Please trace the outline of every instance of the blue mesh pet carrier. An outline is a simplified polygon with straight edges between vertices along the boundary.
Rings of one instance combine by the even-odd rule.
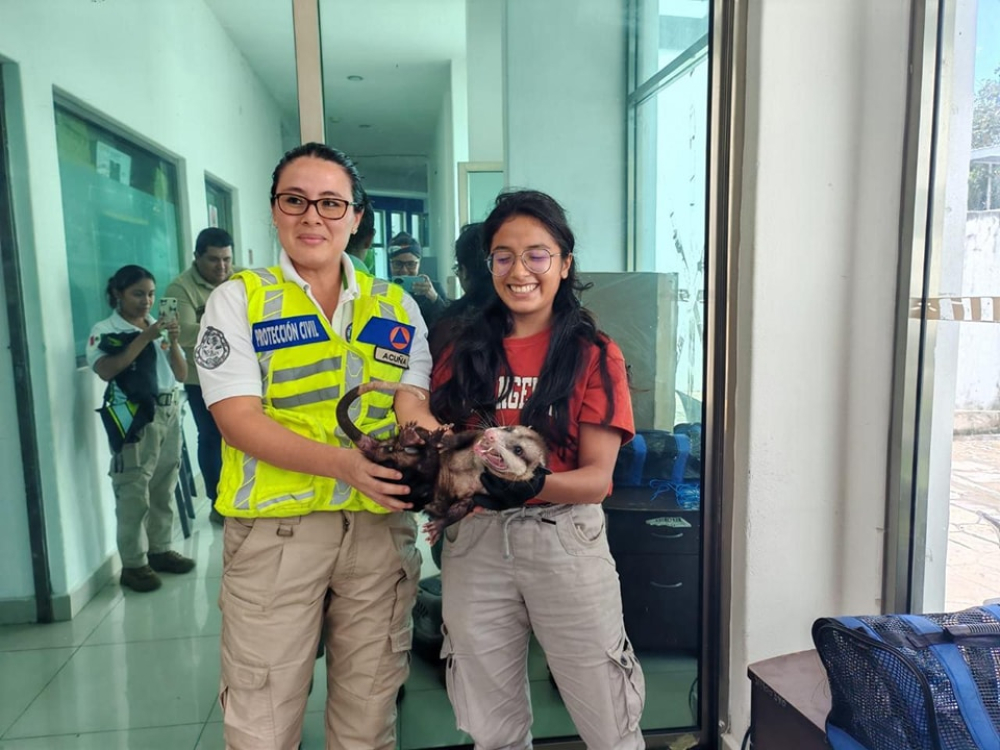
[[[992,605],[943,614],[823,618],[814,623],[811,635],[828,674],[832,705],[827,721],[827,738],[833,750],[1000,750],[1000,606]]]

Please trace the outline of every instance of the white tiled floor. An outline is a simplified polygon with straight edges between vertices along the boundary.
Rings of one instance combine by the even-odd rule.
[[[163,575],[164,587],[147,595],[122,590],[116,581],[109,584],[71,622],[0,627],[0,750],[223,750],[222,724],[216,698],[218,683],[220,617],[216,602],[221,574],[222,530],[209,523],[206,501],[199,503],[191,539],[183,540],[178,527],[176,549],[197,559],[198,567],[186,576]],[[400,705],[399,742],[401,750],[450,746],[468,740],[458,731],[435,664],[414,655],[407,691]],[[688,695],[696,671],[694,659],[642,656],[649,698],[642,724],[648,728],[678,727],[691,724]],[[556,690],[549,684],[542,654],[534,652],[529,663],[536,737],[566,736],[574,731]],[[304,750],[324,748],[325,675],[323,661],[317,661],[315,687],[308,703],[302,742]]]

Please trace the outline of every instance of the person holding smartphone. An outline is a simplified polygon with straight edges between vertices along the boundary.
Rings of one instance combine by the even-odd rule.
[[[225,229],[210,227],[200,231],[196,239],[193,263],[170,283],[166,291],[166,298],[176,298],[180,326],[179,343],[187,358],[187,375],[184,381],[184,389],[198,432],[197,458],[211,506],[209,521],[218,525],[223,525],[224,518],[215,508],[222,463],[222,436],[205,403],[194,356],[202,316],[211,293],[234,274],[233,255],[233,238]]]
[[[151,405],[152,419],[136,433],[136,439],[113,454],[109,473],[115,494],[117,525],[117,545],[122,563],[120,584],[137,592],[153,591],[162,585],[157,572],[184,574],[195,568],[195,561],[172,550],[173,502],[181,455],[181,438],[177,384],[186,376],[187,364],[178,342],[179,326],[175,315],[171,321],[158,320],[150,315],[155,296],[155,278],[142,266],[128,265],[119,269],[108,281],[106,295],[113,314],[93,326],[86,349],[87,364],[114,389],[118,389],[131,403]]]
[[[404,232],[399,232],[391,239],[388,251],[390,278],[404,287],[416,301],[426,325],[431,329],[444,311],[449,303],[442,288],[425,274],[420,274],[421,247],[414,237]]]

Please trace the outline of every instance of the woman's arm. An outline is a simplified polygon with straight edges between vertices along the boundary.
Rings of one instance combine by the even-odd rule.
[[[104,381],[109,382],[133,363],[145,347],[159,336],[162,328],[158,322],[150,325],[131,341],[126,348],[117,354],[104,356],[97,360],[93,366],[94,370]]]
[[[168,335],[170,347],[169,352],[169,358],[170,366],[175,378],[179,381],[183,382],[187,376],[187,365],[186,358],[182,349],[179,344],[179,339],[180,325],[178,321],[173,321],[165,325]]]
[[[341,448],[314,441],[297,434],[279,424],[264,413],[260,399],[252,396],[239,396],[218,401],[210,406],[210,411],[227,443],[238,450],[275,466],[292,471],[341,479],[387,509],[395,511],[408,509],[412,505],[399,496],[409,494],[409,487],[386,481],[402,479],[402,474],[394,469],[383,467],[368,460],[358,450]]]
[[[429,404],[429,392],[424,389],[420,389],[425,398],[421,399],[412,394],[404,391],[397,391],[394,397],[394,408],[399,424],[405,424],[409,422],[414,422],[430,431],[434,431],[442,426],[437,421],[431,414]]]
[[[579,437],[578,468],[570,471],[555,473],[547,476],[542,490],[537,497],[547,502],[573,504],[601,503],[607,496],[623,434],[616,428],[587,423],[581,423]]]

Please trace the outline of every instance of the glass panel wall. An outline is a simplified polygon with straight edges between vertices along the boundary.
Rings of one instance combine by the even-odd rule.
[[[427,219],[420,269],[457,296],[461,287],[446,278],[461,223],[483,219],[504,185],[548,191],[567,208],[578,240],[574,263],[589,288],[582,300],[624,352],[629,368],[638,437],[619,452],[612,495],[604,502],[609,543],[619,573],[626,630],[646,674],[646,704],[640,726],[650,733],[694,728],[699,723],[701,626],[701,438],[703,378],[709,7],[707,0],[619,3],[600,0],[557,0],[543,4],[518,0],[437,0],[432,18],[416,4],[374,0],[360,7],[341,0],[320,0],[327,141],[356,158],[366,186],[385,215],[387,237],[412,224],[414,213],[399,210],[404,201],[425,200]],[[399,706],[401,748],[441,747],[471,741],[459,730],[445,691],[442,646],[439,556],[424,545],[410,678]],[[539,643],[532,639],[527,666],[536,741],[574,738],[577,734]],[[637,199],[626,209],[628,191]],[[545,31],[559,27],[558,39]],[[357,42],[377,38],[378,46]]]
[[[55,113],[63,209],[70,280],[70,296],[77,356],[82,358],[91,326],[109,313],[103,292],[108,279],[121,267],[128,264],[139,264],[151,271],[157,279],[169,280],[178,274],[182,257],[178,208],[176,167],[172,162],[60,106],[56,106]]]
[[[321,0],[326,141],[354,156],[377,206],[378,273],[388,273],[384,249],[397,231],[410,231],[423,247],[421,269],[456,297],[462,290],[449,276],[461,224],[483,219],[496,192],[505,185],[546,190],[565,206],[578,241],[574,261],[588,289],[583,301],[623,351],[629,369],[638,437],[617,455],[613,493],[605,503],[607,535],[620,580],[626,630],[646,675],[641,728],[655,739],[695,728],[709,688],[699,678],[702,630],[700,446],[703,308],[707,0],[648,2],[617,0]],[[31,187],[19,233],[25,266],[44,270],[45,288],[27,276],[36,305],[60,289],[71,298],[72,326],[48,326],[41,351],[48,403],[37,404],[49,526],[47,539],[59,619],[77,618],[84,626],[47,634],[21,627],[0,630],[0,651],[51,650],[51,664],[0,728],[3,740],[85,735],[120,746],[222,747],[217,695],[222,531],[208,523],[209,502],[198,484],[191,537],[176,532],[177,549],[199,561],[194,576],[171,578],[154,596],[122,596],[116,575],[114,501],[107,475],[108,453],[96,413],[101,385],[91,370],[73,367],[88,327],[108,311],[98,307],[111,270],[137,260],[153,267],[160,291],[187,262],[197,231],[216,222],[236,235],[238,265],[269,266],[277,260],[267,201],[271,170],[283,151],[300,143],[291,3],[208,0],[127,4],[41,0],[12,7],[0,27],[0,60],[20,60],[13,97],[25,134],[16,163],[32,165],[18,184]],[[438,560],[425,545],[410,679],[400,697],[398,737],[402,749],[465,744],[443,686]],[[577,733],[539,644],[532,640],[527,660],[536,742],[576,741]],[[303,747],[322,747],[325,674],[320,661],[304,724]],[[185,699],[140,706],[134,699],[155,672],[161,694]],[[53,229],[38,206],[63,206],[64,222]],[[628,692],[628,723],[638,719],[637,692]],[[186,444],[194,447],[198,431],[186,415]],[[46,303],[46,321],[59,311]],[[78,212],[89,201],[90,219]]]
[[[926,276],[921,296],[910,299],[908,328],[922,326],[924,341],[917,357],[916,377],[922,385],[913,440],[902,448],[916,456],[909,501],[915,510],[912,536],[899,542],[910,556],[909,608],[922,612],[942,612],[1000,601],[1000,413],[1000,205],[996,201],[997,165],[1000,161],[1000,48],[995,42],[1000,32],[1000,2],[981,0],[977,2],[941,4],[942,45],[934,69],[942,95],[935,114],[939,120],[928,172],[932,177]]]

